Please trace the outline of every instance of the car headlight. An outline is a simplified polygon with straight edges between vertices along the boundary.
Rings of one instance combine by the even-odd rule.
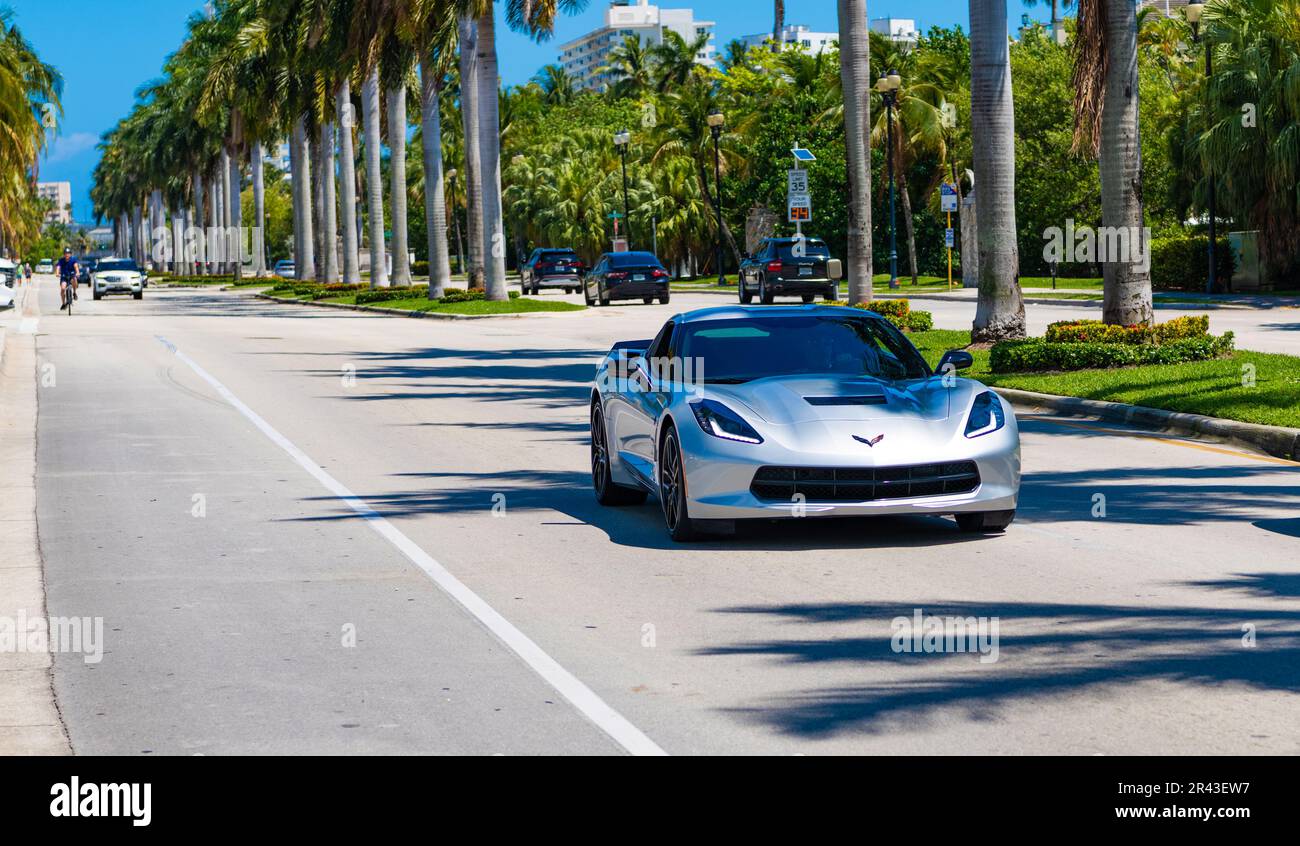
[[[689,404],[699,425],[706,433],[724,439],[754,444],[762,443],[764,439],[743,418],[726,406],[716,401],[704,399]]]
[[[991,391],[985,391],[976,398],[972,407],[965,430],[965,437],[970,438],[975,438],[1001,429],[1005,424],[1005,415],[1000,399]]]

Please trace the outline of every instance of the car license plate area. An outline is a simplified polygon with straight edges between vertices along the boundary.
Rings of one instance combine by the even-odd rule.
[[[813,268],[809,266],[801,266],[798,271],[798,276],[813,276]]]
[[[632,274],[632,280],[634,281],[641,282],[646,281],[646,274]]]

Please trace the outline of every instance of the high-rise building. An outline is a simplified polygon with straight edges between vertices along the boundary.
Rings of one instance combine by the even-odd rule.
[[[887,17],[872,19],[869,23],[869,29],[873,32],[883,35],[896,42],[907,44],[915,44],[919,39],[920,35],[914,19],[906,19]]]
[[[646,0],[613,0],[606,12],[604,26],[560,46],[559,62],[580,88],[599,91],[607,87],[612,80],[603,71],[611,51],[628,36],[635,36],[645,45],[652,46],[662,43],[668,30],[674,32],[689,44],[706,34],[709,39],[695,58],[699,64],[712,67],[715,61],[714,21],[696,21],[692,9],[665,9],[651,4]]]
[[[835,48],[839,38],[838,32],[814,32],[804,25],[786,25],[782,31],[782,42],[785,47],[797,46],[812,54]],[[757,47],[769,43],[773,37],[771,31],[744,36],[739,40],[748,47]]]
[[[54,223],[71,224],[73,220],[71,206],[71,182],[63,181],[61,182],[37,182],[37,193],[40,198],[51,202],[53,206],[46,214],[45,223]]]

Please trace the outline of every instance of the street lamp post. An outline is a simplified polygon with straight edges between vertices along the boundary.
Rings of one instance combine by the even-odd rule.
[[[892,114],[897,102],[897,93],[901,86],[901,76],[892,68],[887,75],[880,78],[876,86],[885,104],[887,113],[887,133],[886,156],[888,172],[890,216],[890,276],[889,285],[890,289],[897,289],[899,285],[897,275],[896,199],[894,163],[893,123]]]
[[[1207,208],[1209,221],[1208,270],[1206,293],[1213,294],[1217,284],[1216,274],[1217,264],[1216,257],[1217,243],[1216,200],[1216,184],[1212,161],[1207,166],[1208,187]],[[1200,22],[1204,7],[1204,3],[1197,2],[1188,4],[1186,11],[1187,20],[1191,27],[1194,41],[1200,44]],[[1207,122],[1210,120],[1210,108],[1209,83],[1212,76],[1212,51],[1208,40],[1205,44],[1206,103]]]
[[[721,111],[715,109],[708,115],[707,120],[714,143],[715,163],[715,184],[717,224],[717,243],[716,248],[718,272],[718,285],[725,285],[725,278],[723,270],[723,203],[721,185],[720,154],[720,140],[725,124],[725,117]]]
[[[630,131],[624,129],[614,135],[614,142],[620,153],[622,162],[622,173],[624,208],[624,218],[627,229],[627,238],[629,251],[632,247],[631,234],[630,209],[627,172],[627,155],[630,142]]]

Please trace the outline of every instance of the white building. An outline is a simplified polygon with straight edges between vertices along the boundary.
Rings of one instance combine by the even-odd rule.
[[[915,44],[919,39],[920,35],[914,19],[906,19],[887,17],[872,19],[869,24],[869,29],[873,32],[884,35],[892,40],[900,43]]]
[[[706,34],[709,38],[704,50],[696,54],[697,63],[710,67],[714,65],[717,51],[714,36],[715,22],[695,20],[692,9],[665,9],[652,5],[646,0],[613,0],[606,12],[604,26],[560,46],[559,62],[581,89],[604,90],[611,81],[600,71],[607,63],[610,52],[628,36],[637,36],[644,45],[654,46],[663,42],[664,33],[672,30],[689,44]]]
[[[37,196],[53,203],[53,208],[46,213],[45,223],[72,224],[71,197],[71,182],[63,181],[61,182],[37,182]]]
[[[282,141],[273,147],[264,147],[263,160],[266,165],[277,169],[284,173],[289,173],[291,169],[291,162],[288,142]]]
[[[811,54],[816,54],[825,50],[835,49],[839,38],[838,32],[815,32],[803,25],[786,25],[782,31],[782,42],[785,47],[797,46]],[[742,37],[740,41],[748,47],[761,47],[770,42],[772,35],[771,31]]]
[[[1177,16],[1184,14],[1183,10],[1188,4],[1190,0],[1141,0],[1139,6],[1139,10],[1149,8],[1170,17]]]

